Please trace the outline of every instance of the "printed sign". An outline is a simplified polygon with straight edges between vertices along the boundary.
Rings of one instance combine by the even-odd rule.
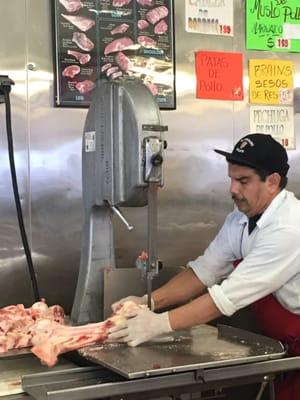
[[[295,149],[294,122],[294,112],[293,107],[283,106],[250,106],[250,127],[251,133],[261,133],[270,134],[280,143],[287,149]]]
[[[250,97],[249,102],[255,104],[293,104],[293,62],[284,60],[257,59],[249,60],[249,72],[250,88],[249,95]]]
[[[187,32],[198,33],[202,33],[216,35],[233,36],[233,0],[185,0],[185,28]]]
[[[299,0],[246,0],[246,45],[247,49],[290,52],[300,52],[300,5]]]
[[[244,98],[242,76],[243,72],[243,57],[241,53],[212,52],[200,51],[196,53],[196,72],[197,82],[196,97],[204,99],[235,100],[241,100]]]
[[[84,135],[84,148],[85,152],[94,152],[96,149],[96,133],[95,131],[91,131],[89,132],[85,132]]]
[[[176,108],[173,37],[173,0],[167,0],[80,0],[76,1],[62,0],[53,0],[55,28],[56,88],[56,105],[61,106],[84,107],[89,106],[93,90],[96,86],[99,78],[110,80],[121,79],[128,76],[140,79],[149,88],[160,108],[165,109]]]

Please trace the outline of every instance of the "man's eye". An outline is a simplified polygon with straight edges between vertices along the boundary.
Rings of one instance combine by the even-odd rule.
[[[243,186],[244,185],[248,183],[248,180],[240,180],[240,182]]]

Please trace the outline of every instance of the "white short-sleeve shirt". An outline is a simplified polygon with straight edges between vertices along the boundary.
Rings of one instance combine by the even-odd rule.
[[[228,215],[222,227],[215,238],[203,254],[195,260],[188,263],[188,267],[192,268],[196,275],[207,287],[214,302],[222,314],[229,316],[238,310],[269,294],[273,293],[282,306],[294,313],[300,314],[300,201],[290,192],[282,190],[274,199],[257,222],[254,230],[248,235],[248,217],[236,209]],[[233,269],[232,260],[243,259],[237,268]]]

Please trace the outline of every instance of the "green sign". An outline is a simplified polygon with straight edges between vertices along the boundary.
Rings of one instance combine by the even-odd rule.
[[[246,0],[246,45],[247,49],[272,51],[295,52],[300,52],[300,0]]]

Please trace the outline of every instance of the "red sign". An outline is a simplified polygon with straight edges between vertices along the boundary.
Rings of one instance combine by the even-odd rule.
[[[195,54],[196,60],[196,68],[197,86],[196,97],[203,99],[236,100],[243,100],[244,96],[243,89],[243,58],[242,53],[212,52],[205,51],[200,51]]]

